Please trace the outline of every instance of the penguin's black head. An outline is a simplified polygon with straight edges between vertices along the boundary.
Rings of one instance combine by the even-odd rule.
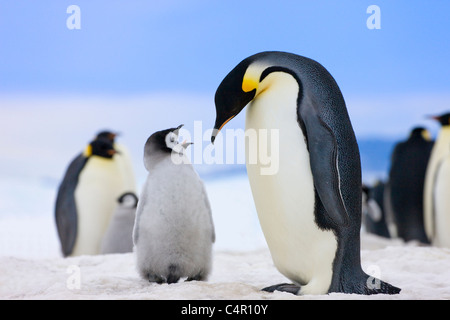
[[[419,138],[427,141],[432,141],[430,133],[426,128],[422,127],[416,127],[411,131],[410,138],[415,139]]]
[[[443,126],[449,126],[450,124],[450,113],[445,113],[445,114],[438,116],[431,116],[431,118],[437,121]]]
[[[178,140],[179,131],[183,126],[182,124],[176,128],[172,128],[156,132],[151,135],[148,139],[145,145],[144,150],[144,164],[147,170],[150,171],[152,162],[156,162],[158,158],[166,156],[170,156],[173,154],[183,155],[186,148],[194,143],[188,142],[179,143]]]
[[[127,208],[135,208],[137,207],[138,199],[135,193],[131,192],[128,192],[123,194],[117,199],[118,203]]]
[[[104,139],[95,139],[95,140],[91,142],[85,150],[84,155],[86,157],[97,156],[108,159],[112,159],[115,154],[118,153],[114,148],[112,143],[108,140]]]
[[[219,86],[215,95],[216,115],[216,119],[213,134],[210,141],[213,143],[219,131],[232,119],[243,110],[248,103],[254,99],[256,92],[256,86],[248,81],[250,80],[244,81],[244,77],[249,66],[252,62],[252,60],[248,58],[236,66],[224,79]]]
[[[106,130],[105,130],[98,133],[95,139],[104,139],[109,141],[112,143],[116,142],[115,141],[115,139],[118,135],[118,133],[116,133]]]
[[[244,60],[240,63],[226,76],[217,89],[215,97],[216,113],[216,121],[211,139],[212,144],[220,130],[232,119],[244,109],[246,105],[267,89],[271,85],[271,81],[264,81],[269,79],[269,75],[275,72],[282,72],[290,74],[298,81],[295,74],[290,68],[291,64],[288,60],[293,58],[291,53],[275,52],[262,52],[249,57]]]
[[[157,151],[161,151],[165,153],[169,154],[173,151],[176,146],[180,145],[180,143],[178,141],[179,130],[184,126],[182,124],[176,128],[172,128],[164,130],[159,131],[152,134],[148,139],[145,146],[145,152],[151,153]],[[192,143],[183,143],[182,145],[186,147]]]

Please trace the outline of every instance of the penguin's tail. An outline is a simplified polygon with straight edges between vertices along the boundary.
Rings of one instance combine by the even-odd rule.
[[[368,276],[364,287],[364,294],[368,295],[379,294],[387,294],[391,295],[398,294],[400,293],[401,289],[374,277]]]

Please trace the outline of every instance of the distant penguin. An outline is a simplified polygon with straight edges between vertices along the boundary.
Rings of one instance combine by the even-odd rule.
[[[397,231],[397,236],[407,241],[415,240],[424,243],[429,243],[424,228],[423,200],[425,176],[428,163],[433,145],[430,134],[425,128],[417,127],[412,130],[408,139],[397,144],[394,149],[391,158],[391,166],[389,174],[389,188],[391,205],[393,216]]]
[[[390,239],[390,234],[388,229],[384,207],[384,188],[385,184],[381,181],[377,181],[373,187],[363,186],[363,215],[362,217],[366,232]]]
[[[55,207],[55,218],[63,256],[95,255],[100,253],[101,242],[108,226],[113,213],[117,198],[125,192],[130,191],[127,180],[114,158],[118,155],[111,141],[101,138],[97,138],[88,145],[83,153],[79,155],[71,162],[59,187]]]
[[[138,201],[137,195],[131,192],[127,192],[120,196],[117,201],[117,205],[102,242],[101,250],[100,254],[128,253],[133,251],[133,238],[132,236],[134,227],[136,210]]]
[[[156,132],[150,136],[145,145],[144,154],[144,161],[145,167],[149,173],[141,194],[137,210],[137,214],[134,232],[134,242],[136,247],[137,267],[141,277],[151,282],[162,283],[176,283],[180,278],[187,277],[187,280],[206,280],[211,269],[212,263],[212,246],[215,240],[215,235],[210,206],[204,185],[185,154],[185,149],[192,143],[178,143],[178,137],[180,127]]]
[[[450,198],[450,189],[446,189],[445,179],[450,181],[450,175],[446,175],[446,159],[449,153],[450,139],[450,113],[447,113],[440,116],[431,117],[441,123],[441,129],[433,147],[426,173],[424,196],[424,216],[426,234],[431,243],[436,246],[446,246],[445,241],[441,236],[443,235],[442,228],[446,228],[445,225],[438,225],[437,217],[436,204],[441,209],[448,206],[444,203],[439,202]],[[440,232],[438,233],[437,227],[439,227]],[[450,229],[445,232],[450,233]]]
[[[276,285],[263,289],[270,292],[277,290],[298,294],[325,294],[331,292],[370,294],[384,293],[391,294],[399,293],[399,289],[380,280],[371,278],[362,270],[360,258],[361,198],[361,170],[359,150],[341,91],[333,78],[323,66],[313,60],[293,54],[281,52],[263,52],[243,60],[228,74],[217,89],[215,99],[217,116],[211,141],[214,142],[219,131],[247,105],[246,129],[249,135],[258,137],[258,142],[248,140],[246,152],[247,171],[259,219],[275,265],[279,271],[294,283]],[[279,162],[273,164],[273,171],[267,171],[267,162],[260,154],[277,154]]]

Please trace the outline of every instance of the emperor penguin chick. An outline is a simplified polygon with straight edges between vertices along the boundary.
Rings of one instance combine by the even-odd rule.
[[[187,277],[187,281],[196,280],[206,280],[212,265],[212,246],[215,241],[215,234],[210,205],[204,185],[185,154],[185,150],[191,143],[178,143],[178,137],[179,127],[156,132],[150,136],[145,145],[144,152],[144,165],[148,172],[148,176],[139,199],[133,237],[137,259],[137,267],[141,277],[151,282],[164,283],[176,283],[181,278]]]
[[[133,244],[132,235],[134,227],[136,209],[137,207],[138,199],[135,193],[131,192],[126,192],[117,199],[117,205],[112,217],[110,223],[103,239],[100,253],[105,254],[128,253],[133,251]]]

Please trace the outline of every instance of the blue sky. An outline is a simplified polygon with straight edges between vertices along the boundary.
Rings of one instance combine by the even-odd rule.
[[[224,76],[240,61],[250,55],[264,50],[279,50],[292,52],[312,58],[323,64],[334,76],[344,93],[363,95],[407,94],[411,92],[446,93],[450,92],[450,40],[450,0],[370,0],[262,1],[164,0],[155,1],[137,0],[74,0],[10,1],[0,0],[0,93],[140,94],[159,92],[182,92],[213,93]],[[77,4],[81,10],[81,30],[69,30],[66,26],[67,6]],[[367,6],[377,4],[381,10],[381,30],[369,30],[366,26]]]

